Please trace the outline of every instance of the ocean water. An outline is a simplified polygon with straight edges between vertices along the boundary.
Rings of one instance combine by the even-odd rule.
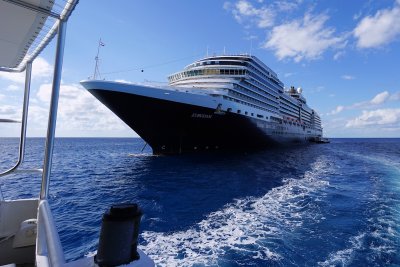
[[[299,146],[253,153],[226,154],[222,153],[172,156],[153,156],[149,147],[141,153],[144,143],[141,139],[106,139],[58,138],[55,144],[50,192],[50,201],[65,253],[68,261],[93,253],[97,248],[101,217],[107,208],[114,203],[137,202],[144,210],[141,227],[140,247],[160,266],[400,266],[400,139],[332,139],[331,144]],[[40,189],[40,175],[33,173],[18,173],[0,178],[1,188],[5,199],[37,197]],[[44,139],[31,138],[27,140],[26,159],[23,168],[37,168],[42,166]],[[0,142],[0,168],[4,170],[15,161],[18,144],[18,139],[2,138]]]

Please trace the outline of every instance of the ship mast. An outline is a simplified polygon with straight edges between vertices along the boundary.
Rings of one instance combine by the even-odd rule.
[[[102,78],[100,77],[99,66],[99,56],[100,48],[101,46],[105,46],[106,45],[102,42],[101,37],[99,40],[97,54],[95,58],[95,67],[93,77],[93,79],[96,79],[97,77]]]

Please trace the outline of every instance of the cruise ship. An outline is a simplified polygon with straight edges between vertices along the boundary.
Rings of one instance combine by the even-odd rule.
[[[322,138],[321,120],[317,112],[308,106],[300,88],[291,87],[287,90],[274,72],[254,55],[224,55],[206,57],[187,66],[181,71],[168,76],[169,85],[155,86],[99,80],[87,80],[80,82],[86,89],[120,118],[151,146],[154,154],[177,154],[186,152],[218,150],[235,150],[249,151],[279,145],[288,145],[294,143],[305,143]]]

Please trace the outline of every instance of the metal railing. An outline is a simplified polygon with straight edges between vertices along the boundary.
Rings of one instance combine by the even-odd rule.
[[[31,81],[32,63],[33,62],[29,61],[26,66],[25,81],[25,86],[23,103],[21,131],[20,135],[19,150],[19,154],[17,162],[13,167],[1,173],[0,172],[0,177],[3,176],[7,175],[13,172],[20,166],[24,159],[25,146],[26,136],[27,123],[28,111],[29,104],[30,86]]]
[[[47,200],[41,200],[39,204],[38,211],[38,221],[37,238],[36,255],[40,257],[36,259],[40,261],[45,261],[50,266],[63,266],[65,262],[64,254],[57,230],[55,226],[53,218],[52,213]]]

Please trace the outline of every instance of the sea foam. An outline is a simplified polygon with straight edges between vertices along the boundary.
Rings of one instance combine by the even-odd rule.
[[[290,232],[302,226],[302,221],[306,218],[315,218],[319,216],[312,208],[311,201],[306,201],[312,193],[329,185],[328,181],[321,179],[321,175],[329,169],[331,165],[321,156],[314,163],[309,171],[305,172],[300,179],[290,178],[284,179],[284,184],[271,190],[261,197],[248,197],[240,199],[226,205],[220,210],[211,213],[203,220],[184,231],[165,233],[146,231],[141,235],[145,241],[143,249],[159,266],[172,266],[217,265],[228,251],[237,254],[244,254],[249,258],[279,264],[284,256],[279,253],[273,241],[281,238],[285,233]]]

